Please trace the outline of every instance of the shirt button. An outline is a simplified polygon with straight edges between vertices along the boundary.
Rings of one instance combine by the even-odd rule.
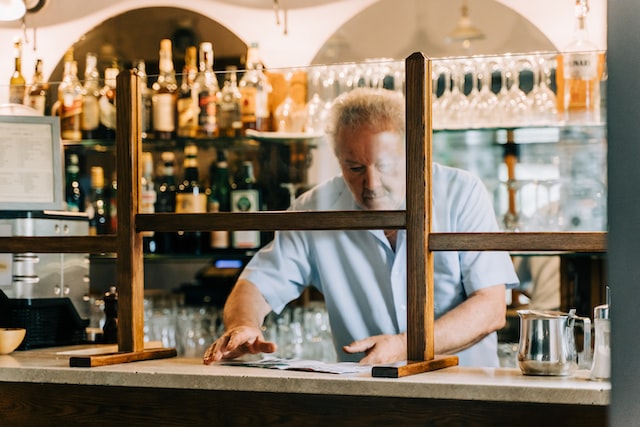
[[[404,305],[401,305],[400,307],[402,311],[406,311],[406,307],[407,309],[406,305],[402,304]]]

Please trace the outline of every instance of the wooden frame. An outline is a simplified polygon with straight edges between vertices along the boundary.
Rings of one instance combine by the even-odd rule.
[[[407,211],[355,212],[276,212],[196,214],[138,214],[139,155],[141,150],[139,78],[131,70],[118,75],[118,128],[116,145],[119,211],[117,236],[31,237],[0,237],[0,246],[5,253],[35,252],[40,253],[93,253],[116,252],[118,257],[117,270],[119,297],[119,330],[118,353],[72,358],[69,365],[86,367],[176,356],[175,349],[143,349],[143,305],[144,279],[141,231],[198,231],[223,228],[231,230],[251,229],[265,231],[284,229],[315,229],[408,229],[408,265],[413,267],[408,273],[408,363],[374,367],[374,376],[397,377],[457,364],[455,357],[441,358],[434,356],[432,288],[432,251],[472,250],[606,252],[607,234],[603,232],[587,233],[432,233],[429,217],[431,198],[430,177],[431,159],[431,61],[418,52],[406,58],[407,106],[407,159],[413,159],[407,162]]]

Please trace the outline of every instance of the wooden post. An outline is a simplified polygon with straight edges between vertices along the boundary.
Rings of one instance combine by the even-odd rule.
[[[84,357],[71,357],[70,366],[85,367],[99,366],[143,360],[171,357],[178,355],[175,349],[144,349],[144,259],[141,233],[137,232],[135,222],[139,208],[140,166],[140,154],[142,146],[141,131],[141,88],[139,78],[133,70],[119,73],[117,80],[117,106],[116,158],[118,191],[117,196],[118,215],[117,228],[117,273],[118,305],[118,352]]]
[[[405,60],[406,71],[406,131],[407,193],[406,200],[407,262],[407,361],[390,365],[376,366],[372,368],[372,377],[399,377],[442,368],[459,364],[457,356],[434,356],[433,254],[427,245],[431,231],[432,185],[431,180],[432,148],[431,96],[432,92],[431,61],[420,53],[414,53]]]

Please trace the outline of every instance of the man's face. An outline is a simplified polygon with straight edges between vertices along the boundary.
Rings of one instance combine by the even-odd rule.
[[[345,129],[339,133],[336,143],[336,155],[345,180],[357,203],[363,208],[373,210],[395,210],[402,209],[405,198],[406,189],[404,140],[398,133],[388,130],[373,130],[365,128]]]

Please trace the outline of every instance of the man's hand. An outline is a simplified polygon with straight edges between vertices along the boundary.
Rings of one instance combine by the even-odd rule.
[[[207,349],[203,358],[203,362],[207,365],[222,359],[231,359],[236,358],[248,353],[252,354],[261,353],[272,353],[276,351],[276,343],[265,341],[260,329],[246,326],[241,326],[229,329]]]
[[[343,347],[343,351],[350,354],[364,352],[366,355],[359,363],[368,365],[379,364],[386,364],[406,360],[407,356],[407,348],[406,333],[402,333],[395,335],[379,335],[366,338],[361,340],[355,341],[348,345]]]

